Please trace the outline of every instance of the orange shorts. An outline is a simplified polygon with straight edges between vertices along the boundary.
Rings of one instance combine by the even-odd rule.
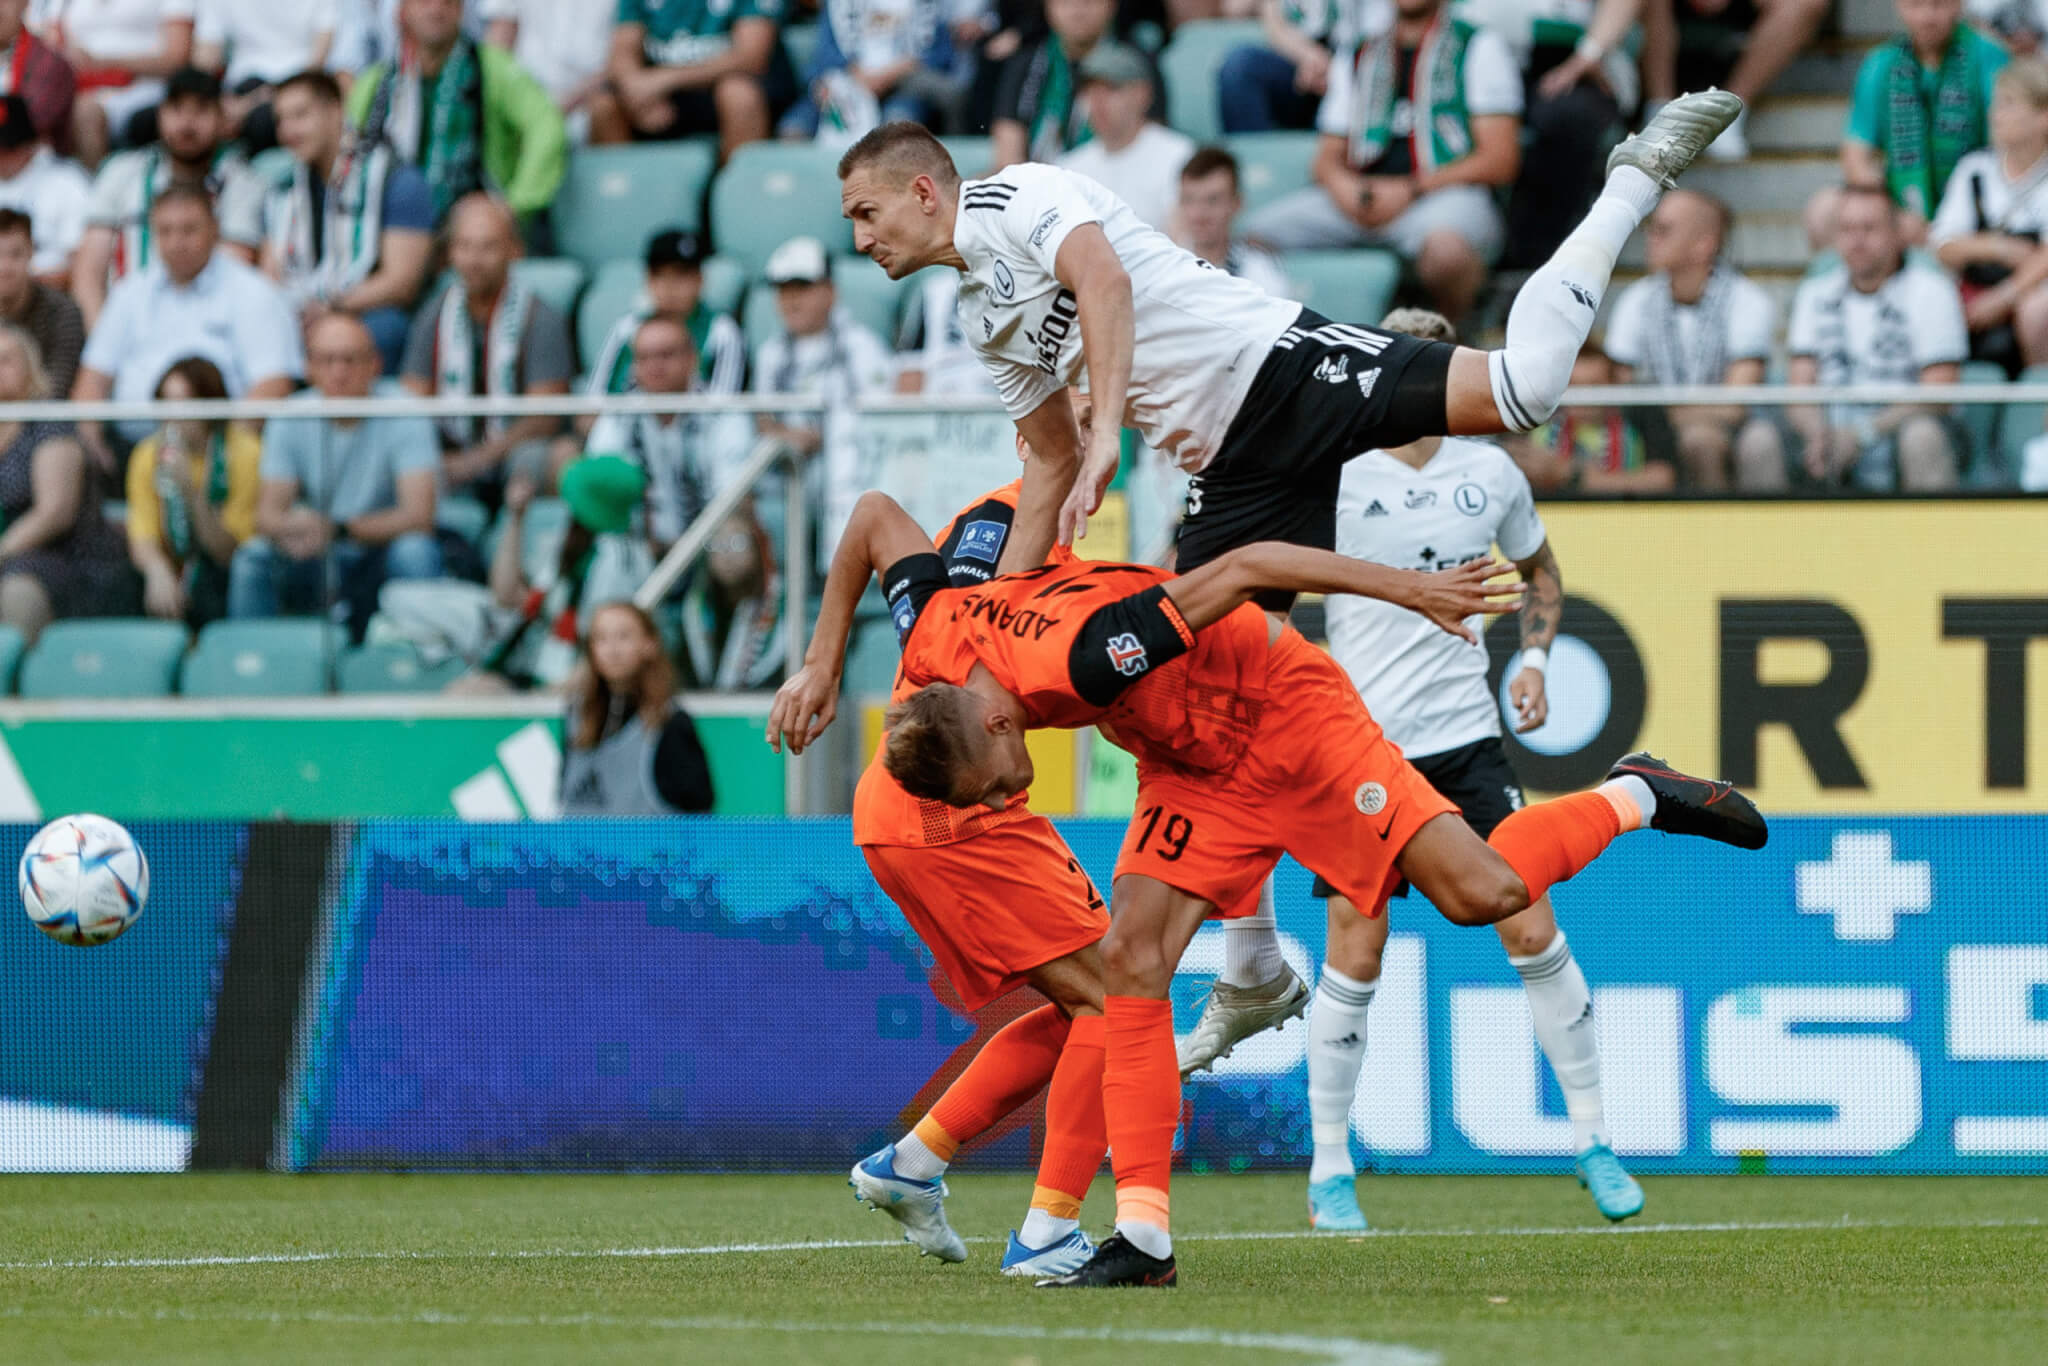
[[[1050,821],[1034,815],[950,844],[927,846],[863,845],[862,851],[878,883],[904,914],[970,1012],[977,1010],[1022,983],[1030,970],[1100,941],[1110,924],[1103,900]]]
[[[1395,860],[1408,841],[1430,819],[1459,810],[1412,767],[1372,720],[1340,665],[1291,632],[1276,645],[1269,672],[1269,697],[1243,759],[1226,773],[1199,773],[1140,762],[1138,808],[1119,855],[1115,875],[1145,875],[1214,903],[1226,919],[1255,911],[1259,887],[1284,851],[1321,876],[1366,913],[1375,916],[1401,879]]]

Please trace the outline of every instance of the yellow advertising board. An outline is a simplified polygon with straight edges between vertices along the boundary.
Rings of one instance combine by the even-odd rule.
[[[1694,771],[1713,771],[1744,783],[1768,812],[1951,812],[2048,810],[2048,573],[2042,567],[2048,504],[1999,500],[1743,504],[1547,505],[1541,509],[1563,570],[1568,601],[1548,680],[1553,720],[1512,749],[1531,790],[1558,791],[1596,780],[1615,754],[1644,747]],[[1515,647],[1514,623],[1504,618],[1488,634],[1496,684]]]

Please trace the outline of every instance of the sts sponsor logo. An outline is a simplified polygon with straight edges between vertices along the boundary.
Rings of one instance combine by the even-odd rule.
[[[992,565],[997,561],[1008,529],[1002,522],[990,520],[977,520],[968,523],[962,528],[956,554],[961,557],[976,559]]]
[[[1112,637],[1107,644],[1108,655],[1112,664],[1121,675],[1135,677],[1145,672],[1149,665],[1146,647],[1134,633],[1126,632]]]

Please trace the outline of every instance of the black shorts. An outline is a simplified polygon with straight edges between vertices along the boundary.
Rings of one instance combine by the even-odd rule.
[[[702,135],[717,135],[720,131],[714,84],[674,91],[669,98],[676,117],[667,128],[657,132],[648,132],[635,128],[630,131],[635,141],[664,141]],[[786,54],[778,41],[768,70],[755,79],[761,87],[767,104],[771,130],[802,92]]]
[[[1366,451],[1400,446],[1424,436],[1446,433],[1448,369],[1454,346],[1361,326],[1335,323],[1305,308],[1265,358],[1212,463],[1192,481],[1177,544],[1176,568],[1184,573],[1233,549],[1259,541],[1279,541],[1321,549],[1334,549],[1336,502],[1343,464]],[[1262,593],[1257,600],[1269,609],[1285,611],[1293,595]]]
[[[1522,789],[1499,737],[1489,737],[1457,748],[1410,761],[1411,765],[1443,796],[1456,803],[1468,824],[1484,839],[1509,815],[1526,804]],[[1313,896],[1326,899],[1337,893],[1318,875],[1313,883]],[[1392,895],[1405,896],[1409,888],[1404,880]]]

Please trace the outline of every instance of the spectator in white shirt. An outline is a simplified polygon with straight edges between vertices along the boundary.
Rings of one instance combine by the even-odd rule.
[[[336,0],[198,0],[193,65],[220,74],[227,93],[225,104],[231,133],[239,135],[246,151],[253,155],[278,144],[272,105],[275,87],[299,71],[324,69],[332,50],[337,18]]]
[[[967,342],[956,307],[961,277],[957,271],[921,271],[911,295],[905,302],[896,340],[898,356],[897,392],[950,396],[977,395],[995,398],[998,392],[979,356]]]
[[[1273,255],[1232,235],[1233,226],[1242,206],[1239,166],[1235,157],[1222,146],[1211,145],[1198,148],[1181,168],[1174,239],[1197,256],[1232,275],[1248,279],[1273,297],[1291,297],[1293,290],[1281,264]]]
[[[73,111],[72,150],[82,164],[95,168],[114,145],[154,141],[154,130],[139,127],[131,136],[129,123],[163,99],[165,78],[190,62],[193,44],[195,0],[53,0],[44,16],[57,36],[57,44],[78,75],[78,92]]]
[[[165,369],[188,354],[210,360],[220,371],[231,395],[261,399],[287,396],[305,367],[299,330],[281,293],[266,277],[231,254],[219,251],[212,197],[201,187],[176,183],[155,198],[149,222],[158,248],[154,264],[116,285],[87,341],[72,397],[82,402],[150,399]],[[110,470],[116,468],[107,434],[97,422],[80,423],[80,436],[89,451]],[[122,425],[118,433],[123,451],[153,429],[147,421]]]
[[[1803,282],[1795,296],[1788,338],[1788,381],[1793,385],[1944,384],[1957,382],[1967,351],[1966,326],[1955,284],[1936,267],[1906,258],[1899,211],[1882,188],[1854,186],[1841,190],[1834,241],[1842,263]],[[1958,475],[1959,443],[1943,406],[1906,402],[1884,406],[1843,404],[1788,409],[1788,420],[1803,442],[1802,461],[1807,476],[1822,485],[1925,492],[1952,489]]]
[[[572,139],[580,143],[588,138],[590,100],[603,89],[616,8],[615,4],[564,0],[481,0],[478,10],[486,23],[486,41],[507,51],[548,91],[567,119]]]
[[[32,267],[35,279],[56,289],[68,289],[73,259],[85,230],[92,184],[81,168],[53,152],[38,135],[27,103],[20,94],[0,95],[0,206],[28,214],[34,219],[36,252]]]
[[[1165,232],[1177,202],[1180,171],[1196,148],[1190,138],[1150,120],[1147,114],[1155,96],[1150,65],[1134,48],[1112,41],[1099,44],[1079,65],[1080,96],[1086,105],[1094,137],[1062,156],[1059,165],[1098,181],[1122,199],[1144,223]]]
[[[1653,274],[1621,291],[1610,318],[1604,344],[1620,383],[1640,382],[1671,386],[1760,384],[1764,381],[1776,324],[1776,309],[1766,290],[1739,274],[1722,259],[1732,215],[1724,204],[1696,191],[1668,192],[1646,223],[1647,257]],[[1756,419],[1738,404],[1669,409],[1670,439],[1688,487],[1702,491],[1723,491],[1730,487],[1731,458],[1738,449],[1757,449],[1738,440],[1738,433]],[[1755,482],[1768,489],[1782,483],[1782,462],[1754,477],[1737,468],[1734,481],[1746,490]]]
[[[90,328],[114,283],[154,261],[149,212],[154,198],[174,183],[202,184],[214,197],[216,220],[226,250],[253,265],[263,238],[265,184],[238,153],[224,146],[226,127],[219,77],[193,67],[174,72],[157,115],[159,142],[109,157],[94,180],[87,228],[74,268],[70,287]]]
[[[1964,154],[1952,172],[1930,229],[1930,243],[1941,263],[1960,278],[1973,358],[2003,364],[2013,376],[2026,366],[2048,363],[2048,248],[2042,241],[2048,229],[2048,65],[2030,58],[2013,61],[1998,74],[1989,113],[1991,147]]]
[[[1513,182],[1519,170],[1523,81],[1504,40],[1449,13],[1448,0],[1399,0],[1391,30],[1342,54],[1332,64],[1317,123],[1320,138],[1313,169],[1316,185],[1286,195],[1252,216],[1246,235],[1275,249],[1389,246],[1410,263],[1437,311],[1456,321],[1469,313],[1507,239],[1494,191]]]

